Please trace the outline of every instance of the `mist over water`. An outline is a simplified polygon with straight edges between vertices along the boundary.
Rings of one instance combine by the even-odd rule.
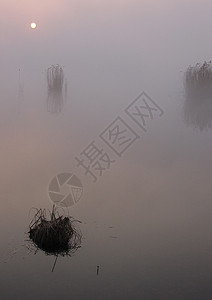
[[[211,95],[197,108],[197,102],[186,100],[184,86],[184,73],[188,67],[211,60],[211,48],[212,38],[209,33],[212,23],[210,14],[212,3],[208,1],[133,1],[51,1],[27,3],[23,1],[9,3],[3,0],[1,4],[1,63],[0,82],[1,116],[0,120],[1,156],[0,188],[1,200],[1,238],[0,242],[1,288],[1,299],[117,299],[211,299],[211,253],[212,249],[211,230],[211,177],[212,173],[211,158],[212,143],[211,136]],[[53,202],[48,198],[48,186],[53,177],[64,172],[74,173],[81,180],[83,187],[83,197],[64,212],[81,221],[82,246],[71,258],[59,258],[52,274],[54,257],[45,255],[42,251],[28,253],[26,245],[28,226],[34,214],[29,213],[31,207],[52,209]],[[140,137],[119,157],[99,136],[118,116]],[[97,183],[82,167],[77,167],[76,158],[93,141],[116,161],[98,177]],[[153,119],[146,117],[147,132],[126,114],[125,110],[143,90],[164,112],[161,118],[155,110]],[[56,114],[49,112],[47,105],[48,91],[47,68],[58,64],[64,71],[63,102]],[[32,21],[38,23],[35,30],[29,29]]]

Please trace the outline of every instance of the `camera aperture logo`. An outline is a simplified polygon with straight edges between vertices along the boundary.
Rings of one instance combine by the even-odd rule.
[[[48,195],[50,199],[56,206],[63,207],[69,207],[75,205],[81,198],[83,194],[83,187],[81,182],[79,178],[75,175],[71,173],[61,173],[53,177],[48,186]]]

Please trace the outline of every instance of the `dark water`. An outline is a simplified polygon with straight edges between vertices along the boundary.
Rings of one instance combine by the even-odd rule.
[[[66,105],[71,108],[58,116],[48,114],[42,107],[31,115],[29,110],[15,116],[6,129],[2,130],[2,154],[1,191],[2,206],[1,227],[1,291],[2,299],[39,299],[45,297],[49,299],[61,299],[69,297],[73,299],[210,299],[211,251],[212,244],[211,235],[211,186],[210,182],[211,168],[210,160],[211,152],[210,131],[202,132],[186,127],[175,111],[167,111],[161,118],[151,121],[148,131],[128,149],[95,184],[89,176],[85,176],[83,170],[77,167],[74,158],[94,138],[97,142],[100,125],[103,129],[104,122],[99,121],[92,129],[87,128],[88,139],[83,131],[83,122],[74,118],[70,103]],[[39,250],[36,255],[27,249],[27,236],[28,226],[33,216],[33,212],[29,213],[31,207],[52,209],[52,203],[48,197],[47,190],[50,179],[61,172],[75,172],[82,180],[84,191],[83,198],[73,206],[69,207],[69,214],[82,222],[80,226],[83,235],[81,247],[72,258],[59,257],[53,274],[51,270],[54,262],[54,256],[47,256]],[[134,125],[136,132],[141,133],[140,129]],[[97,277],[97,266],[101,267]]]
[[[183,72],[190,64],[211,59],[211,38],[208,32],[211,21],[209,14],[211,2],[206,0],[203,5],[194,1],[180,2],[154,1],[110,2],[100,4],[90,0],[90,6],[83,1],[73,2],[73,7],[66,1],[52,5],[47,12],[40,1],[34,6],[37,16],[38,28],[33,32],[28,29],[28,23],[36,18],[29,6],[13,7],[3,1],[3,6],[13,18],[10,24],[6,18],[2,18],[2,27],[4,31],[2,47],[0,135],[1,143],[0,193],[1,197],[0,282],[0,299],[7,299],[151,299],[177,299],[193,300],[211,299],[212,247],[211,157],[212,145],[210,129],[187,126],[183,119]],[[35,254],[27,248],[28,227],[33,215],[31,208],[45,208],[51,210],[53,203],[48,196],[48,184],[53,177],[64,172],[71,172],[80,178],[83,186],[83,198],[63,212],[81,221],[82,241],[81,248],[71,257],[59,257],[53,273],[54,258],[39,251]],[[62,65],[68,82],[67,98],[61,113],[55,114],[48,113],[46,105],[47,89],[45,70],[50,66],[58,63]],[[77,159],[92,140],[115,161],[93,182],[93,178],[81,167],[77,167]],[[117,117],[121,117],[137,138],[122,154],[118,155],[99,136]],[[164,113],[160,117],[160,110],[154,111],[154,118],[146,117],[146,132],[124,111],[143,90],[148,94]],[[24,95],[18,96],[18,69],[21,68],[21,79],[24,84]],[[205,107],[199,121],[204,119],[204,111],[210,119],[210,114]],[[195,21],[189,22],[191,7]]]

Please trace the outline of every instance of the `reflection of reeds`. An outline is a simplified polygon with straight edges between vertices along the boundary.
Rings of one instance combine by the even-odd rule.
[[[74,253],[80,247],[81,241],[81,235],[80,231],[76,226],[76,221],[69,217],[65,217],[61,216],[57,213],[53,206],[53,209],[49,221],[47,218],[45,209],[39,209],[33,218],[30,224],[29,236],[32,241],[37,248],[43,250],[46,254],[61,255],[70,255]]]
[[[63,69],[61,66],[57,65],[53,65],[47,69],[47,75],[48,94],[47,101],[47,110],[52,113],[56,113],[61,112],[63,105],[63,92],[64,78],[64,74]]]
[[[212,67],[211,62],[205,62],[201,65],[197,64],[193,67],[190,66],[186,71],[184,77],[185,100],[184,111],[185,120],[187,124],[192,126],[197,127],[201,130],[210,128],[212,125]]]

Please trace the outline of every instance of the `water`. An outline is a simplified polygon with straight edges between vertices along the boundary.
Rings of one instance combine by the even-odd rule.
[[[47,11],[38,1],[33,10],[21,2],[20,7],[12,7],[4,1],[2,5],[13,17],[10,25],[6,18],[2,18],[2,27],[5,33],[2,49],[2,68],[0,73],[1,85],[1,116],[0,120],[1,154],[0,190],[1,196],[1,232],[0,249],[1,281],[0,285],[1,299],[151,299],[211,299],[211,253],[212,249],[211,228],[212,223],[211,182],[211,130],[199,130],[186,125],[183,119],[183,91],[182,86],[183,72],[190,64],[211,59],[211,37],[207,35],[211,20],[209,14],[211,1],[204,1],[205,5],[189,1],[182,5],[181,1],[160,1],[156,4],[151,1],[126,1],[114,3],[110,1],[101,5],[92,0],[89,6],[83,1],[73,2],[71,9],[68,1],[58,2]],[[83,197],[65,212],[81,221],[82,241],[81,248],[71,257],[59,257],[53,273],[54,258],[39,251],[35,254],[27,249],[28,227],[33,215],[31,207],[52,209],[53,202],[48,198],[48,184],[53,177],[64,172],[70,172],[79,177],[83,185]],[[45,71],[50,65],[59,63],[63,66],[68,85],[67,97],[62,112],[58,114],[49,113],[46,106],[47,90]],[[116,161],[94,182],[82,167],[77,167],[76,157],[93,141]],[[139,138],[120,156],[104,143],[99,136],[119,115]],[[160,117],[156,114],[153,120],[148,120],[146,133],[123,111],[142,91],[146,92],[165,113]],[[18,98],[18,71],[20,67],[25,94]],[[32,32],[27,26],[32,20],[37,22],[37,30]],[[190,23],[190,4],[192,8],[194,23]],[[196,33],[200,32],[198,45]],[[17,14],[22,10],[23,16]]]

